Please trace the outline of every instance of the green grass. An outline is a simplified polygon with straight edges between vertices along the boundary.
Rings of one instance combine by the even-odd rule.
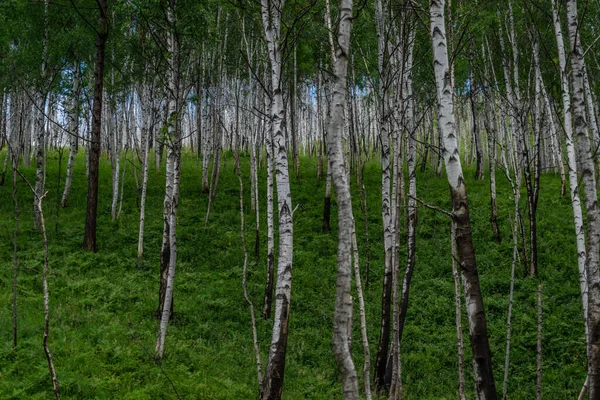
[[[178,262],[175,289],[175,315],[167,334],[166,357],[159,366],[151,359],[159,322],[153,317],[157,302],[164,185],[164,172],[151,167],[148,191],[144,260],[137,260],[138,212],[134,179],[128,166],[122,217],[114,223],[110,218],[110,163],[102,157],[98,225],[98,254],[82,251],[87,183],[83,156],[78,156],[69,208],[60,210],[56,234],[57,153],[48,154],[47,194],[44,206],[50,250],[51,331],[49,341],[64,399],[160,399],[177,397],[168,376],[182,399],[255,399],[257,383],[249,313],[241,288],[243,253],[241,248],[238,188],[231,156],[226,157],[208,228],[203,228],[208,196],[201,192],[201,173],[192,154],[183,157],[178,225]],[[515,288],[509,392],[511,399],[531,399],[535,396],[536,346],[536,290],[538,283],[544,283],[543,394],[546,399],[575,398],[585,378],[585,340],[578,281],[574,233],[570,200],[559,196],[560,182],[555,175],[543,175],[538,214],[539,244],[539,279],[526,278],[519,267]],[[330,339],[335,291],[336,234],[321,233],[324,182],[316,181],[316,160],[301,158],[301,179],[292,179],[293,202],[301,204],[294,216],[294,269],[284,399],[329,399],[342,397]],[[457,399],[457,365],[448,217],[427,209],[419,209],[416,264],[402,349],[404,394],[407,399]],[[32,195],[21,181],[18,185],[21,211],[19,241],[19,347],[12,349],[11,309],[14,212],[9,176],[0,191],[0,399],[48,399],[53,393],[42,345],[43,314],[41,272],[43,256],[40,234],[32,228]],[[506,181],[498,175],[498,196],[503,243],[493,243],[489,217],[489,181],[475,182],[472,170],[466,170],[472,228],[487,315],[497,389],[501,392],[512,246],[510,218],[513,209],[511,192]],[[381,217],[381,177],[377,161],[366,166],[365,177],[368,198],[371,263],[370,283],[365,295],[371,353],[374,360],[378,337],[383,256]],[[266,265],[265,170],[260,171],[261,221],[262,235],[260,260],[250,259],[248,290],[258,310],[262,304]],[[445,178],[428,171],[418,174],[418,196],[425,201],[449,209],[449,191]],[[242,158],[245,189],[246,234],[250,252],[254,241],[254,214],[250,212],[248,157]],[[353,196],[362,267],[365,260],[363,219],[355,186]],[[258,332],[264,364],[273,321],[258,320]],[[471,399],[473,390],[467,319],[462,318],[465,329],[467,389]],[[358,313],[355,308],[353,357],[359,369],[362,364]],[[24,168],[25,174],[33,180],[34,168]],[[402,271],[407,252],[401,247]],[[336,208],[333,201],[333,228]]]

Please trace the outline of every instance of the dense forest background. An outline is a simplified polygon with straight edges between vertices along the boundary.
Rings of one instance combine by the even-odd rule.
[[[433,0],[286,0],[237,1],[7,0],[0,3],[0,318],[4,343],[0,349],[0,398],[324,398],[479,398],[600,398],[600,216],[597,197],[600,137],[598,39],[599,1],[517,0],[497,3]]]

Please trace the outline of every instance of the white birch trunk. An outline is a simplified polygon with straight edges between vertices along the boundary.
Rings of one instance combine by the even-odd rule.
[[[382,0],[376,0],[376,23],[378,43],[378,69],[380,77],[379,82],[379,128],[381,141],[382,191],[382,216],[384,243],[384,272],[382,298],[382,312],[379,341],[375,367],[375,384],[379,387],[383,386],[388,357],[388,349],[390,341],[392,284],[392,246],[393,242],[391,200],[390,151],[388,117],[388,95],[387,91],[388,79],[388,66],[386,62],[387,41],[386,24]]]
[[[72,177],[75,158],[77,151],[77,147],[79,131],[79,63],[77,60],[74,65],[73,76],[73,94],[71,100],[71,105],[69,131],[69,155],[64,188],[61,204],[64,209],[68,206],[69,195],[72,182]]]
[[[109,119],[114,120],[113,135],[113,143],[112,152],[113,164],[112,187],[111,219],[115,221],[117,217],[117,206],[119,195],[119,182],[121,165],[121,155],[122,135],[121,128],[123,125],[123,121],[119,124],[117,120],[117,116],[114,115]],[[126,112],[123,108],[122,113]]]
[[[282,93],[281,76],[282,63],[280,49],[280,37],[281,21],[285,0],[261,0],[261,10],[264,32],[268,50],[271,69],[271,81],[273,94],[270,113],[273,136],[273,146],[276,177],[279,219],[279,256],[277,268],[277,279],[273,329],[265,376],[262,387],[262,398],[267,399],[277,399],[281,397],[284,373],[291,294],[293,250],[293,236],[292,203],[290,188],[287,151],[283,126],[283,120],[285,112]]]
[[[38,95],[37,112],[37,117],[35,126],[36,132],[36,174],[34,206],[34,227],[40,228],[40,211],[36,204],[36,199],[42,196],[44,189],[44,172],[45,150],[45,108],[47,91],[44,87]],[[48,42],[49,38],[48,17],[48,0],[44,0],[44,30],[42,42],[42,61],[40,79],[42,85],[46,85],[46,73],[48,54]]]
[[[495,399],[497,395],[494,382],[489,344],[487,334],[487,326],[481,293],[474,251],[471,235],[466,187],[464,183],[455,129],[454,109],[447,50],[444,12],[445,0],[432,0],[430,4],[431,31],[434,59],[434,68],[437,92],[438,106],[438,122],[443,134],[443,145],[442,149],[453,205],[453,218],[456,224],[456,237],[465,293],[471,340],[476,391],[477,399]]]
[[[167,11],[167,20],[169,25],[168,40],[168,50],[171,54],[168,93],[169,98],[168,105],[168,129],[167,184],[165,199],[165,220],[168,224],[169,259],[164,300],[156,346],[156,354],[159,358],[163,358],[167,328],[171,313],[171,307],[173,299],[174,282],[177,257],[176,234],[176,226],[179,190],[180,164],[181,149],[179,119],[179,46],[175,28],[176,24],[175,11],[177,0],[169,0]]]
[[[145,83],[143,86],[142,99],[142,120],[141,143],[141,147],[143,152],[142,159],[142,180],[140,204],[139,232],[138,239],[138,258],[143,258],[144,242],[145,212],[145,208],[148,179],[148,170],[150,146],[150,126],[152,110],[151,95],[149,84]]]
[[[329,166],[335,190],[338,207],[338,232],[336,299],[333,324],[333,345],[335,357],[341,376],[344,399],[359,399],[358,383],[357,376],[349,345],[351,331],[348,326],[352,318],[353,304],[350,292],[351,288],[351,278],[352,234],[353,218],[350,185],[344,158],[343,143],[344,115],[347,99],[347,74],[351,27],[352,23],[352,0],[342,0],[340,8],[340,17],[338,37],[334,62],[334,78],[332,103],[327,125],[327,134]]]
[[[553,20],[555,36],[557,44],[560,72],[562,93],[564,126],[567,154],[567,161],[571,201],[573,210],[576,239],[578,265],[580,288],[581,293],[586,334],[586,343],[589,341],[588,337],[587,318],[588,300],[587,277],[585,264],[586,258],[585,232],[584,229],[581,202],[579,194],[577,158],[573,138],[573,130],[571,108],[571,99],[567,72],[566,67],[566,56],[563,36],[558,11],[558,7],[556,0],[552,0],[552,4]]]
[[[266,182],[267,186],[267,208],[266,212],[267,216],[267,277],[262,315],[266,319],[270,317],[272,305],[272,298],[274,279],[274,265],[275,261],[274,250],[274,210],[273,206],[274,200],[274,169],[273,156],[272,133],[272,122],[269,118],[267,122],[266,137],[266,148],[267,158],[266,162],[267,176]],[[266,104],[268,101],[265,96],[265,109],[271,108],[270,103]]]
[[[577,139],[577,149],[578,161],[582,178],[587,218],[587,243],[586,266],[588,289],[588,304],[587,315],[588,337],[588,391],[590,400],[600,398],[600,274],[599,267],[600,233],[600,215],[596,187],[595,167],[592,156],[592,151],[588,133],[589,127],[586,116],[584,93],[584,74],[585,67],[580,35],[580,26],[577,18],[577,0],[567,0],[567,23],[571,45],[572,84],[573,90],[572,97],[573,101],[574,125],[575,135]]]

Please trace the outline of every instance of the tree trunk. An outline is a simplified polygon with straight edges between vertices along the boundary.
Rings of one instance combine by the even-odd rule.
[[[335,305],[333,327],[333,345],[335,357],[341,376],[344,399],[359,399],[358,384],[357,376],[349,345],[351,338],[351,330],[348,325],[351,324],[353,307],[351,293],[351,259],[353,215],[349,181],[344,158],[342,138],[344,127],[344,115],[347,102],[347,74],[351,27],[352,23],[352,0],[342,0],[340,8],[340,19],[336,53],[336,58],[333,63],[334,71],[333,97],[327,127],[327,136],[329,167],[336,194],[338,209],[338,232],[336,300]]]
[[[119,195],[119,181],[121,165],[121,155],[122,137],[121,126],[118,122],[119,117],[115,116],[114,110],[111,110],[111,120],[114,120],[113,132],[112,149],[112,189],[111,218],[114,222],[117,218],[117,206]],[[121,113],[125,112],[124,108]]]
[[[101,147],[102,102],[103,80],[105,53],[105,44],[108,36],[107,13],[107,0],[97,0],[100,7],[96,40],[96,58],[93,109],[91,140],[89,155],[89,171],[87,201],[84,240],[84,248],[88,251],[97,252],[96,237],[97,213],[98,193],[99,163]]]
[[[138,237],[138,258],[143,258],[144,243],[145,209],[148,179],[148,170],[150,146],[150,135],[152,112],[152,104],[150,85],[146,82],[143,86],[142,99],[142,120],[141,147],[143,152],[142,159],[142,180],[140,204],[139,234]]]
[[[386,26],[384,18],[382,0],[376,0],[376,13],[378,45],[378,68],[380,76],[379,94],[380,120],[382,180],[382,216],[384,235],[384,269],[382,299],[382,312],[378,347],[375,366],[374,380],[376,388],[380,389],[384,387],[386,369],[388,358],[388,350],[390,342],[391,314],[392,274],[392,222],[390,205],[391,201],[390,186],[390,149],[388,133],[387,88],[387,67],[386,56],[387,48]]]
[[[596,187],[595,168],[588,133],[588,124],[586,120],[584,92],[584,71],[585,67],[580,35],[580,26],[577,19],[577,0],[567,0],[567,23],[571,45],[571,54],[573,98],[574,127],[577,140],[578,160],[582,177],[587,217],[587,243],[586,266],[588,289],[588,301],[587,319],[589,336],[588,349],[588,372],[589,384],[588,391],[590,400],[600,398],[600,276],[598,260],[600,247],[600,217]]]
[[[445,0],[432,0],[430,4],[431,32],[434,56],[434,66],[436,82],[438,103],[438,123],[443,133],[443,155],[450,188],[454,221],[456,228],[456,239],[461,270],[463,278],[470,330],[470,334],[476,391],[478,399],[496,399],[496,390],[493,375],[491,353],[488,340],[486,319],[481,292],[471,231],[466,188],[462,172],[455,129],[452,89],[450,81],[445,29],[444,8]]]
[[[12,195],[14,204],[15,220],[15,226],[13,238],[13,288],[12,311],[13,349],[16,349],[18,342],[18,323],[17,312],[18,280],[18,242],[17,242],[19,230],[19,214],[20,214],[18,201],[17,182],[18,158],[18,154],[15,152],[7,152],[6,158],[11,157],[12,169]]]
[[[277,400],[281,398],[284,375],[288,330],[292,278],[293,238],[292,203],[290,188],[287,152],[283,123],[285,112],[283,101],[281,71],[282,67],[280,35],[281,23],[284,2],[277,0],[261,0],[261,9],[264,32],[268,49],[271,70],[272,100],[270,114],[273,136],[273,145],[277,190],[279,221],[279,256],[277,268],[277,279],[273,329],[265,375],[263,382],[261,396],[263,400],[272,399]]]
[[[579,192],[578,169],[576,153],[573,137],[573,132],[570,91],[566,66],[566,54],[556,0],[552,0],[552,6],[553,20],[555,36],[557,44],[561,83],[563,106],[564,127],[567,155],[567,161],[571,201],[573,212],[576,238],[577,254],[580,288],[582,299],[584,322],[587,346],[589,347],[588,314],[588,286],[586,266],[587,253],[585,239],[584,223]]]
[[[483,180],[484,176],[484,158],[482,145],[481,141],[479,125],[477,120],[478,116],[475,94],[475,85],[474,78],[475,80],[474,69],[474,53],[473,38],[470,39],[470,48],[469,63],[470,67],[469,88],[469,97],[473,121],[472,122],[472,136],[475,144],[476,156],[476,169],[475,178],[478,180]]]
[[[177,0],[169,0],[167,9],[168,37],[167,45],[170,56],[170,74],[168,84],[168,122],[167,141],[168,145],[167,164],[167,182],[164,206],[165,223],[168,227],[168,241],[169,257],[166,278],[166,285],[164,289],[164,302],[162,306],[160,326],[155,349],[157,358],[163,358],[167,328],[172,312],[174,282],[177,258],[176,228],[180,177],[181,141],[180,121],[179,65],[179,45],[176,28],[176,19],[175,12]]]
[[[45,142],[46,138],[45,131],[45,107],[48,89],[42,88],[38,98],[39,102],[36,105],[37,109],[36,128],[36,171],[35,194],[37,197],[41,197],[44,191],[45,157]],[[48,24],[48,0],[44,0],[44,28],[42,48],[42,61],[40,79],[43,85],[47,85],[46,78],[46,73],[48,54],[49,29]],[[34,198],[34,226],[40,229],[40,210],[37,206],[37,198]]]
[[[69,139],[69,155],[64,188],[61,204],[63,208],[67,208],[70,192],[75,156],[77,152],[77,144],[79,132],[79,98],[80,94],[79,83],[79,61],[74,62],[73,79],[73,94],[71,108],[69,132],[68,131]]]
[[[275,261],[274,250],[274,212],[273,207],[274,197],[274,178],[273,174],[274,170],[273,155],[272,121],[270,119],[267,123],[266,139],[267,157],[266,165],[267,173],[267,272],[263,308],[262,315],[264,319],[270,318],[271,313],[274,277],[274,265]],[[266,103],[264,108],[271,108],[270,103],[267,107]],[[265,97],[265,103],[268,101]]]

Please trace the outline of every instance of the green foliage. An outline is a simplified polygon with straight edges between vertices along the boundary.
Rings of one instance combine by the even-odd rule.
[[[231,156],[227,155],[208,227],[203,228],[208,196],[201,192],[201,175],[194,158],[189,153],[182,158],[180,209],[178,221],[178,268],[175,282],[174,317],[167,336],[166,357],[159,367],[152,359],[158,321],[153,317],[157,302],[165,171],[151,169],[148,190],[144,260],[137,260],[138,209],[134,178],[128,173],[121,219],[110,221],[110,162],[101,160],[98,236],[99,253],[93,254],[82,250],[87,182],[83,154],[77,157],[70,206],[59,210],[58,230],[55,234],[57,154],[48,153],[47,197],[44,206],[50,249],[51,332],[49,341],[64,399],[124,399],[177,398],[167,375],[182,398],[214,399],[255,398],[258,389],[248,307],[243,300],[241,287],[243,254],[241,247],[238,189]],[[559,198],[559,177],[543,175],[539,206],[539,279],[524,278],[520,269],[515,286],[509,394],[512,399],[531,399],[535,396],[536,287],[544,283],[544,399],[574,398],[585,379],[585,348],[571,208],[568,198]],[[301,205],[295,213],[294,267],[284,399],[330,399],[343,397],[330,343],[335,291],[336,235],[321,232],[322,202],[326,182],[315,180],[315,160],[301,158],[301,179],[292,179],[293,202]],[[452,399],[457,397],[457,365],[448,217],[424,208],[418,210],[417,258],[402,349],[404,391],[407,399]],[[14,216],[10,185],[0,187],[0,330],[0,399],[45,399],[53,396],[41,342],[43,321],[41,273],[42,247],[39,233],[32,228],[32,195],[23,183],[19,182],[20,219],[19,250],[19,346],[13,351],[11,335],[12,239]],[[498,196],[503,243],[494,243],[489,222],[489,182],[468,180],[473,234],[487,315],[497,388],[501,389],[512,247],[510,236],[511,190],[504,179],[498,179]],[[380,166],[372,161],[365,168],[365,184],[368,197],[371,270],[365,296],[371,355],[375,354],[378,337],[383,256],[381,219]],[[262,304],[266,266],[265,219],[262,213],[261,258],[250,257],[248,291],[258,310]],[[449,209],[449,193],[446,180],[427,171],[418,175],[418,196],[425,201]],[[251,256],[254,242],[254,214],[250,212],[249,157],[242,155],[242,170],[245,186],[246,239]],[[364,228],[357,188],[353,187],[353,199],[364,275]],[[264,363],[273,321],[258,320],[258,331]],[[355,309],[353,354],[358,369],[362,364],[358,313]],[[473,398],[467,319],[463,317],[466,357],[467,389]],[[265,170],[260,171],[261,210],[265,210]],[[407,253],[402,246],[400,259],[403,265]],[[24,169],[26,175],[33,178],[34,169]]]

